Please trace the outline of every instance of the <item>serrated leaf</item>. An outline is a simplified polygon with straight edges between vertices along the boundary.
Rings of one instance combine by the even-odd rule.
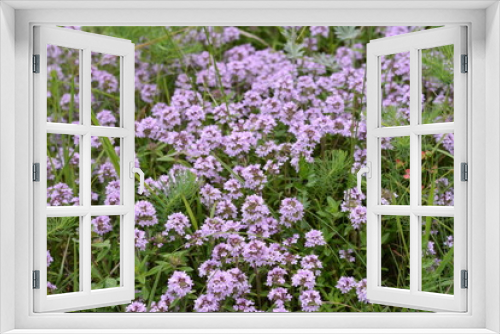
[[[334,28],[336,36],[340,39],[343,40],[353,39],[357,37],[360,33],[360,29],[354,26],[339,26]]]

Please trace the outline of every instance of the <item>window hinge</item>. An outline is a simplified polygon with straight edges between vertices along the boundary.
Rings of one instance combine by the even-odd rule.
[[[468,271],[466,270],[461,270],[461,288],[463,289],[467,289],[468,287]]]
[[[40,271],[38,270],[34,270],[32,274],[32,285],[33,289],[40,289]]]
[[[36,54],[34,54],[33,57],[33,73],[40,73],[40,55]]]
[[[463,54],[462,56],[461,54],[461,73],[468,73],[468,55]]]
[[[461,163],[461,181],[468,181],[468,164],[466,163]]]
[[[36,182],[39,182],[40,180],[40,164],[38,163],[33,163],[32,176],[32,180]]]

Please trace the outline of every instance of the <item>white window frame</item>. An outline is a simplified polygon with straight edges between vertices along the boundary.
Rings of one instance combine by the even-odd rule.
[[[48,26],[35,26],[34,31],[34,53],[39,55],[39,73],[33,74],[34,144],[34,162],[39,164],[39,181],[33,184],[34,218],[33,224],[34,236],[34,269],[39,271],[39,289],[34,289],[34,312],[70,311],[130,303],[135,297],[135,253],[134,231],[135,227],[133,168],[135,164],[135,109],[134,105],[135,93],[134,76],[135,58],[134,45],[128,40]],[[47,217],[79,217],[79,291],[51,295],[47,295],[47,267],[46,263],[47,245]],[[56,123],[47,121],[47,44],[78,50],[80,66],[79,87],[79,124]],[[79,177],[80,183],[79,206],[47,206],[47,134],[59,134],[79,136]],[[92,216],[113,215],[118,217],[120,254],[119,287],[91,290],[91,222]],[[120,65],[119,106],[120,123],[117,127],[95,126],[91,120],[91,76],[92,52],[117,56]],[[113,137],[120,142],[120,203],[116,205],[91,205],[91,136],[106,137]]]
[[[500,159],[498,127],[500,123],[498,112],[500,105],[500,14],[497,3],[481,1],[436,1],[431,2],[406,1],[397,3],[380,1],[339,1],[325,2],[307,1],[253,3],[246,1],[231,4],[212,1],[201,3],[178,2],[130,1],[120,3],[104,1],[51,2],[47,1],[7,1],[0,4],[1,81],[0,148],[0,189],[1,241],[0,256],[1,330],[16,333],[58,333],[76,333],[78,329],[88,329],[85,333],[142,332],[147,328],[159,333],[194,332],[232,333],[238,331],[233,329],[255,329],[254,332],[326,333],[409,333],[411,328],[418,328],[421,333],[492,333],[500,331],[499,260],[500,177],[499,168]],[[163,314],[33,314],[31,282],[32,255],[32,184],[31,179],[32,101],[26,97],[32,94],[31,63],[32,27],[38,24],[91,25],[371,25],[417,25],[462,24],[469,26],[469,97],[468,141],[470,157],[470,177],[468,219],[471,223],[468,228],[469,307],[467,313],[403,314],[345,314]],[[9,198],[15,185],[15,199]],[[486,217],[485,202],[490,205]],[[10,83],[15,77],[15,90]],[[488,254],[488,267],[484,258]],[[181,331],[182,327],[193,331]],[[12,146],[12,135],[16,136]],[[8,129],[14,123],[15,129]]]
[[[462,163],[467,163],[466,121],[467,109],[467,74],[461,71],[461,55],[467,55],[466,27],[457,25],[379,39],[370,42],[367,46],[367,163],[370,169],[367,185],[367,298],[375,303],[405,307],[411,305],[418,309],[462,312],[467,310],[467,290],[461,287],[461,270],[467,270],[467,188],[469,182],[461,181],[460,169]],[[436,217],[454,217],[454,251],[453,255],[454,271],[454,294],[451,295],[421,291],[422,271],[422,227],[421,220],[423,216]],[[452,44],[454,52],[453,60],[454,72],[454,121],[445,123],[422,124],[422,79],[421,50],[434,48]],[[421,177],[422,173],[421,142],[421,135],[445,134],[453,133],[455,137],[454,148],[454,206],[427,206],[421,204]],[[404,52],[410,53],[410,116],[409,125],[384,127],[382,114],[381,57]],[[410,278],[409,289],[390,288],[382,286],[381,238],[382,232],[381,216],[404,216],[409,218]],[[381,205],[381,141],[382,137],[410,137],[410,205]]]

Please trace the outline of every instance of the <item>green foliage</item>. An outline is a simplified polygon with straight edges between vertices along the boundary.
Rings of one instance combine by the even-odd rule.
[[[304,51],[305,46],[298,42],[297,30],[292,28],[293,29],[282,29],[281,31],[283,35],[286,39],[285,45],[283,49],[289,58],[295,60],[302,57],[304,55],[305,49]]]
[[[411,310],[359,302],[354,290],[343,295],[335,286],[340,276],[353,276],[359,280],[366,277],[366,229],[353,229],[348,212],[342,210],[341,205],[346,200],[345,191],[354,187],[356,178],[353,173],[354,153],[360,140],[329,135],[324,137],[314,153],[314,162],[308,163],[302,158],[297,171],[287,163],[284,175],[270,175],[262,193],[274,217],[279,217],[279,203],[286,197],[297,197],[304,206],[305,218],[289,229],[284,237],[290,237],[296,233],[302,236],[313,228],[322,232],[328,245],[314,250],[322,262],[324,267],[318,279],[318,289],[324,302],[320,312],[383,312],[394,311],[413,312]],[[151,197],[136,196],[136,200],[147,199],[155,206],[159,224],[144,228],[149,245],[145,251],[136,250],[135,269],[137,299],[146,303],[157,302],[166,290],[168,279],[176,269],[188,272],[194,281],[196,294],[190,294],[172,306],[181,312],[193,310],[186,304],[205,290],[204,278],[199,277],[197,269],[211,254],[213,243],[187,249],[183,238],[170,239],[162,233],[168,216],[176,212],[183,212],[190,220],[189,234],[198,230],[206,218],[214,216],[214,206],[206,208],[202,205],[199,193],[200,183],[191,173],[169,174],[173,165],[193,166],[185,152],[176,152],[170,145],[146,138],[136,138],[136,154],[147,177],[157,180],[161,175],[169,175],[171,183],[161,191],[150,185],[145,186]],[[274,50],[282,50],[294,62],[309,57],[332,73],[340,70],[335,56],[338,47],[366,43],[371,39],[381,37],[377,27],[335,27],[328,38],[319,38],[316,52],[307,49],[303,42],[310,35],[307,28],[293,29],[277,27],[241,27],[240,44],[249,43],[258,50],[270,47]],[[186,55],[207,51],[211,63],[221,60],[225,52],[234,45],[214,46],[212,41],[206,45],[199,42],[179,45],[176,40],[193,32],[208,33],[205,27],[84,27],[85,31],[133,40],[140,60],[151,64],[176,65],[183,69],[192,80],[196,80],[193,69],[185,63]],[[58,287],[58,293],[78,290],[79,265],[77,261],[79,247],[78,218],[54,218],[48,222],[48,245],[54,260],[49,269],[48,279]],[[442,261],[436,266],[431,256],[424,256],[423,269],[423,285],[427,291],[451,293],[453,289],[453,250],[443,246],[446,237],[452,234],[449,224],[435,217],[424,221],[422,247],[432,240]],[[392,148],[385,150],[382,157],[382,196],[391,204],[402,204],[409,199],[409,137],[398,137],[391,140]],[[408,284],[405,274],[409,264],[409,240],[406,225],[397,218],[381,233],[384,250],[385,283],[395,282],[395,286],[402,287]],[[433,204],[439,178],[453,175],[453,157],[444,146],[443,141],[422,139],[422,201],[428,205]],[[102,237],[92,232],[93,268],[93,288],[100,289],[119,285],[119,253],[116,246],[120,231],[116,229]],[[444,47],[440,51],[446,61],[428,57],[423,60],[426,77],[447,84],[453,83],[447,62],[453,58],[452,48]],[[266,270],[254,270],[244,263],[237,263],[247,272],[252,289],[252,297],[264,312],[273,309],[263,288]],[[222,87],[219,71],[216,67],[217,89],[208,88],[198,91],[205,100],[212,100],[216,106],[229,98],[239,101],[243,99],[243,87],[237,86],[230,92]],[[253,161],[264,164],[266,160],[250,155],[237,161],[220,151],[213,154],[222,166],[221,175],[245,182],[232,168],[236,163],[243,165]],[[178,72],[161,73],[149,82],[157,85],[159,93],[154,102],[170,102]],[[94,153],[95,164],[110,160],[119,174],[119,158],[109,138],[101,138],[102,149]],[[433,122],[438,117],[453,115],[453,104],[427,104],[422,116],[425,122]],[[76,190],[78,172],[74,165],[66,164],[54,174],[54,182],[64,182]],[[365,108],[362,93],[354,92],[350,102],[344,107],[358,123]],[[286,127],[278,127],[266,139],[280,143],[293,141]],[[74,155],[72,139],[57,138],[66,160],[70,160]],[[151,114],[151,106],[137,98],[136,120],[140,121]],[[50,102],[55,115],[60,113],[57,76],[53,76],[54,88]],[[399,122],[398,108],[389,107],[384,121]],[[289,247],[296,253],[303,256],[313,253],[300,242]],[[91,312],[124,312],[125,305],[86,311]],[[355,262],[340,258],[339,250],[352,250]],[[354,66],[359,69],[364,63],[364,59],[352,59]],[[454,184],[439,187],[439,195],[450,190]],[[229,303],[220,307],[226,311],[234,311]],[[293,310],[300,310],[299,301],[294,301]],[[295,295],[299,289],[288,286]],[[433,92],[425,92],[430,100]],[[224,127],[224,135],[232,130]],[[75,108],[73,100],[70,104],[71,111]],[[98,124],[93,114],[92,124]],[[77,88],[74,84],[69,86],[73,91]],[[242,199],[234,203],[240,207]],[[48,160],[56,154],[51,151]],[[98,188],[101,195],[106,189]],[[431,230],[437,230],[438,234],[431,234]],[[103,94],[94,89],[94,94]]]
[[[336,36],[341,40],[345,41],[357,38],[360,34],[362,30],[357,27],[353,26],[339,26],[334,28]]]

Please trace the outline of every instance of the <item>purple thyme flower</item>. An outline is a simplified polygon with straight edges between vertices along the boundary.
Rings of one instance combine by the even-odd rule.
[[[156,211],[153,205],[149,202],[144,200],[136,203],[135,206],[135,221],[137,225],[144,226],[149,226],[156,225],[158,222],[156,215]]]
[[[97,82],[97,86],[99,89],[104,91],[108,93],[116,92],[117,91],[119,86],[118,81],[115,76],[107,72],[102,70],[98,70],[95,66],[91,68],[92,80],[93,82]]]
[[[172,130],[176,126],[181,125],[181,116],[179,110],[174,107],[170,106],[160,102],[156,104],[151,110],[152,113],[156,118],[158,122],[158,126],[163,130]]]
[[[323,268],[322,264],[317,255],[311,254],[312,255],[307,255],[302,258],[301,263],[301,267],[304,269],[316,270],[315,273],[317,275],[321,274],[320,273],[319,269]]]
[[[170,215],[167,219],[167,223],[165,225],[165,232],[167,233],[172,230],[173,230],[178,234],[182,236],[186,235],[185,234],[185,229],[189,227],[189,220],[184,214],[179,212],[180,213],[175,213]]]
[[[317,230],[312,230],[308,232],[307,232],[305,236],[306,240],[305,244],[305,247],[312,247],[326,245],[326,241],[324,239],[321,231]]]
[[[160,129],[156,118],[151,117],[147,117],[138,122],[136,122],[136,137],[141,138],[147,138],[156,139]]]
[[[245,239],[241,236],[237,234],[231,234],[227,236],[226,241],[232,255],[232,256],[236,257],[240,255],[243,248],[245,244]],[[234,221],[230,221],[226,222],[226,227],[228,231],[235,229],[229,224],[233,222]],[[235,231],[230,231],[233,232],[237,232]]]
[[[299,239],[299,234],[295,234],[291,237],[287,238],[283,241],[283,245],[288,247],[292,245],[297,243]]]
[[[233,296],[234,297],[238,297],[249,293],[251,287],[249,283],[248,279],[245,273],[243,273],[241,269],[237,268],[233,268],[226,271],[231,275],[232,279],[233,291],[232,290]]]
[[[99,125],[103,126],[107,126],[114,127],[116,123],[116,119],[112,111],[108,110],[103,110],[98,113],[97,114],[96,116],[99,122]]]
[[[255,165],[250,165],[242,169],[241,175],[245,181],[245,187],[249,189],[258,190],[262,190],[264,186],[267,181],[267,177],[265,175],[262,171],[259,164],[253,164]]]
[[[224,190],[228,193],[225,195],[231,199],[236,199],[241,198],[242,194],[240,190],[242,188],[241,183],[237,180],[235,179],[231,179],[224,183]]]
[[[181,298],[187,295],[191,291],[193,286],[193,282],[191,278],[183,271],[175,271],[169,279],[168,282],[168,286],[167,293],[171,295],[176,297],[176,299]]]
[[[134,301],[126,307],[126,312],[147,312],[146,305],[142,302],[138,301]]]
[[[228,263],[232,262],[232,256],[231,258],[232,251],[230,246],[224,243],[219,243],[213,248],[212,253],[212,258],[217,261],[219,261],[223,263]]]
[[[52,292],[56,290],[57,288],[57,286],[52,283],[48,281],[47,282],[47,289],[51,291],[49,292]]]
[[[269,250],[265,243],[259,240],[254,239],[246,244],[243,250],[243,256],[245,261],[256,266],[261,266],[266,264]]]
[[[207,285],[207,289],[208,293],[214,296],[218,300],[222,300],[229,296],[232,292],[234,287],[233,277],[229,272],[221,270],[216,270],[209,278]]]
[[[363,303],[369,303],[369,301],[367,298],[367,290],[366,292],[367,286],[367,279],[365,278],[361,280],[356,284],[356,292],[358,300]]]
[[[252,147],[256,145],[257,139],[254,133],[250,132],[233,132],[228,136],[224,137],[223,142],[225,146],[225,153],[232,157],[239,155],[243,153],[248,153]]]
[[[270,290],[267,297],[270,301],[274,302],[276,306],[284,306],[284,302],[291,301],[292,297],[289,293],[287,289],[282,287],[278,287]]]
[[[152,103],[155,96],[156,96],[157,92],[157,85],[155,84],[144,84],[140,92],[141,99],[145,102],[148,103]]]
[[[206,157],[199,157],[194,164],[194,168],[196,175],[210,179],[214,178],[219,176],[219,174],[222,170],[222,165],[217,159],[212,156],[208,156]]]
[[[336,286],[342,293],[343,294],[347,293],[356,287],[356,282],[354,278],[352,277],[346,276],[342,276],[338,281]]]
[[[345,259],[349,261],[350,262],[355,262],[356,258],[352,255],[354,251],[352,250],[354,249],[348,249],[346,250],[339,250],[339,258],[341,259]]]
[[[326,101],[327,111],[329,113],[340,114],[344,112],[344,100],[341,96],[337,95],[333,95],[326,98],[325,103]]]
[[[136,228],[135,231],[135,247],[141,250],[145,250],[146,245],[148,242],[146,238],[145,237],[145,232]]]
[[[224,219],[236,218],[238,214],[238,210],[236,206],[233,204],[231,200],[222,200],[217,203],[215,212],[216,214]]]
[[[72,99],[73,99],[74,107],[75,110],[79,110],[79,94],[71,95],[73,94],[68,93],[64,93],[60,100],[60,106],[62,110],[69,111]],[[78,120],[79,113],[77,111],[74,115],[74,120]]]
[[[267,277],[266,285],[269,286],[277,285],[281,285],[285,284],[285,276],[288,272],[286,270],[279,267],[274,268],[268,272]]]
[[[429,255],[436,255],[435,244],[433,241],[428,241],[426,253]]]
[[[210,275],[221,266],[221,262],[217,261],[211,259],[202,263],[198,269],[199,275],[201,277],[207,276]]]
[[[445,246],[450,248],[453,247],[454,243],[454,239],[453,235],[449,235],[443,243],[444,245]]]
[[[110,220],[109,216],[99,216],[95,218],[91,220],[91,222],[93,226],[93,232],[94,232],[102,236],[106,233],[110,232],[113,228],[111,224],[111,220]]]
[[[100,182],[103,183],[107,180],[114,180],[118,179],[118,176],[114,167],[112,163],[110,162],[106,162],[99,166],[99,168],[96,173]],[[97,137],[92,137],[95,138]]]
[[[47,187],[47,198],[48,206],[54,206],[71,205],[73,198],[73,190],[65,183],[60,182],[53,186]]]
[[[301,303],[302,310],[306,312],[317,312],[322,304],[322,301],[319,292],[315,290],[309,289],[311,290],[306,290],[301,293],[299,299]]]
[[[291,227],[291,223],[297,222],[303,218],[303,212],[304,208],[301,202],[294,198],[286,198],[281,201],[280,211],[279,211],[281,216],[280,223],[288,227]]]
[[[235,300],[235,305],[233,305],[233,309],[236,311],[241,312],[256,312],[255,304],[253,301],[243,298],[239,298]]]
[[[110,181],[106,187],[106,198],[104,202],[105,205],[119,205],[120,203],[120,181]]]
[[[361,225],[362,224],[366,223],[367,220],[366,215],[367,208],[364,206],[359,205],[353,209],[349,214],[349,218],[354,229],[356,230],[360,229]]]
[[[345,190],[344,193],[344,200],[341,204],[341,211],[344,212],[350,211],[357,207],[361,205],[363,200],[365,199],[365,195],[364,194],[359,192],[357,188],[350,188],[352,189]]]
[[[329,26],[310,26],[311,35],[313,36],[320,35],[324,37],[328,37],[329,33]]]
[[[220,190],[214,187],[209,184],[205,184],[200,190],[201,197],[201,201],[204,205],[208,207],[212,207],[214,203],[221,199],[222,198]]]
[[[245,200],[244,204],[242,205],[242,209],[243,217],[244,221],[248,221],[249,223],[253,223],[258,220],[269,215],[270,212],[262,197],[257,195],[249,195]]]
[[[49,250],[47,250],[47,267],[51,266],[50,265],[54,260],[52,256],[51,255]]]
[[[197,105],[190,106],[192,107],[187,108],[183,116],[193,125],[197,126],[201,125],[201,123],[205,118],[205,113],[202,107],[201,107]]]
[[[454,135],[453,133],[449,133],[447,134],[440,134],[434,135],[435,139],[437,143],[441,142],[441,143],[447,151],[448,150],[453,156],[454,154]]]
[[[292,286],[299,287],[305,287],[309,289],[313,289],[316,283],[316,279],[314,274],[311,270],[305,269],[299,269],[296,274],[292,276]]]
[[[282,305],[278,305],[280,306],[275,307],[272,312],[275,313],[285,313],[290,312]]]

